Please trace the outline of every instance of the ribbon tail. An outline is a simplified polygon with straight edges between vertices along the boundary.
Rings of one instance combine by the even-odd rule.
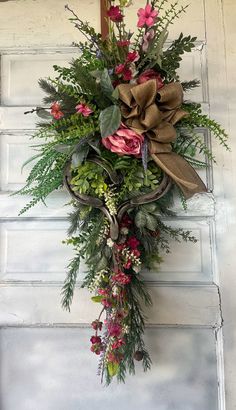
[[[192,166],[183,158],[176,153],[170,152],[171,153],[151,154],[152,158],[155,162],[164,172],[170,176],[173,180],[180,188],[187,199],[194,195],[196,193],[206,192],[207,188]]]

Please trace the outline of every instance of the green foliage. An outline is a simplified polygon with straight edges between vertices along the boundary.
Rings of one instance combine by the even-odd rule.
[[[228,139],[228,136],[223,127],[214,120],[210,118],[206,115],[202,113],[201,105],[200,104],[188,103],[190,104],[185,103],[183,107],[187,112],[188,110],[189,115],[182,120],[182,124],[187,125],[190,130],[192,130],[196,127],[202,127],[208,129],[215,137],[219,142],[226,150],[230,150],[230,149],[227,143]]]
[[[63,186],[63,170],[67,160],[66,156],[54,150],[52,144],[48,144],[43,147],[41,152],[41,156],[37,163],[33,167],[27,178],[25,187],[15,193],[15,194],[26,195],[32,195],[32,200],[20,211],[20,215],[24,213],[40,201],[44,202],[47,196],[52,192]]]
[[[179,81],[179,75],[176,73],[179,67],[182,59],[182,55],[186,52],[191,52],[195,46],[194,42],[198,38],[189,36],[184,37],[182,32],[179,36],[179,38],[172,42],[170,46],[163,52],[162,61],[162,68],[167,74],[166,81],[169,82],[174,80]]]
[[[108,107],[102,111],[101,112],[99,117],[101,136],[103,138],[113,134],[119,128],[121,121],[121,113],[119,107],[116,105],[110,105],[112,106]]]
[[[73,169],[73,177],[71,181],[71,184],[75,192],[77,191],[83,194],[89,194],[97,196],[102,197],[107,189],[107,183],[105,182],[104,171],[100,166],[91,162],[87,162],[75,169]]]

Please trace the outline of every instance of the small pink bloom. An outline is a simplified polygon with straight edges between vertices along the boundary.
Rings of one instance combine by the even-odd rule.
[[[132,263],[130,259],[128,259],[128,261],[124,264],[124,268],[126,269],[130,269],[132,265]]]
[[[125,343],[123,339],[119,339],[115,341],[112,345],[112,349],[119,349],[122,345],[126,344]]]
[[[98,291],[97,291],[99,295],[108,296],[109,292],[108,293],[108,289],[98,289]]]
[[[93,344],[97,343],[101,343],[101,338],[98,336],[92,336],[90,339],[91,343]]]
[[[138,61],[140,57],[138,52],[136,51],[132,51],[134,52],[128,52],[126,59],[126,62],[129,63]]]
[[[123,16],[119,7],[120,6],[111,6],[109,10],[107,12],[108,17],[114,22],[121,22],[123,20]]]
[[[115,67],[115,72],[117,75],[122,74],[125,68],[125,64],[120,64]]]
[[[104,298],[104,299],[101,300],[101,304],[106,308],[108,308],[112,307],[112,302],[109,300]]]
[[[121,272],[117,273],[118,274],[112,276],[112,280],[117,283],[122,285],[126,285],[130,283],[131,279],[131,278],[128,274],[127,276],[124,272]]]
[[[103,345],[100,343],[96,343],[92,345],[90,349],[91,351],[98,355],[100,355],[100,354],[103,350]]]
[[[135,257],[139,258],[141,254],[139,250],[138,249],[134,249],[133,248],[132,253]]]
[[[134,237],[130,237],[127,241],[128,246],[132,249],[132,250],[137,248],[139,246],[140,242],[137,238],[133,236]]]
[[[125,81],[129,81],[131,80],[133,75],[131,69],[127,67],[125,67],[123,71],[123,80]]]
[[[156,18],[158,15],[158,11],[152,8],[150,4],[147,4],[145,8],[146,9],[140,8],[137,13],[139,18],[137,25],[138,27],[142,27],[146,25],[148,27],[150,27],[154,25]]]
[[[122,332],[122,326],[118,323],[109,323],[107,326],[107,328],[109,336],[114,337],[119,337]]]
[[[144,33],[143,40],[142,49],[144,52],[148,52],[147,51],[149,47],[149,45],[151,41],[155,36],[155,31],[152,29],[150,29],[145,35]]]
[[[75,108],[77,112],[82,114],[84,117],[88,117],[92,112],[93,114],[93,110],[90,109],[86,104],[82,103],[81,103],[79,104],[75,107]]]
[[[130,40],[120,40],[118,41],[117,42],[117,46],[120,47],[125,47],[130,45]]]
[[[120,128],[112,135],[102,138],[102,142],[105,147],[109,150],[121,156],[126,155],[133,155],[140,158],[141,149],[144,139],[143,135],[139,134],[132,130],[128,128],[122,124]]]
[[[159,89],[163,87],[164,83],[159,73],[152,69],[148,69],[142,73],[139,77],[137,81],[140,85],[141,84],[149,80],[154,79],[156,80],[157,85],[157,89]]]
[[[61,107],[59,103],[58,102],[54,102],[51,106],[50,108],[51,110],[50,112],[54,119],[58,120],[64,116],[64,114],[61,110]]]

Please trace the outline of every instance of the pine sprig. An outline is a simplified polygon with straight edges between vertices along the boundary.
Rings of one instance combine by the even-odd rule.
[[[77,276],[79,271],[80,263],[80,254],[77,254],[73,260],[72,260],[68,266],[68,271],[67,276],[61,291],[62,298],[61,302],[63,309],[70,311],[71,304],[73,299]]]

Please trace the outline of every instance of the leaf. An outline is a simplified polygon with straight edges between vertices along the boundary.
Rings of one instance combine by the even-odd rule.
[[[77,151],[73,153],[72,158],[72,165],[73,167],[77,167],[83,163],[83,162],[86,158],[89,152],[89,146],[85,146],[84,148],[80,149],[80,151]]]
[[[96,303],[100,303],[103,298],[103,296],[101,295],[97,295],[99,296],[95,296],[91,297],[91,300]]]
[[[109,362],[107,366],[108,372],[110,377],[114,377],[117,373],[119,369],[119,364],[117,363],[113,363]]]
[[[139,228],[145,227],[146,223],[146,218],[145,214],[141,211],[140,212],[139,210],[135,216],[135,225]]]
[[[107,266],[108,262],[105,256],[102,256],[102,257],[97,264],[97,270],[99,271],[105,269]]]
[[[113,92],[112,95],[113,98],[117,100],[119,99],[119,91],[117,87],[116,87]]]
[[[90,147],[94,149],[99,156],[101,155],[101,152],[99,147],[100,141],[98,140],[92,139],[94,140],[88,140],[88,143]]]
[[[65,154],[69,154],[73,149],[74,148],[70,146],[65,144],[56,144],[54,147],[54,148],[57,152]]]
[[[45,109],[40,107],[36,107],[36,112],[37,116],[43,119],[51,119],[52,117],[50,113]]]
[[[108,71],[106,68],[103,70],[96,70],[91,72],[90,74],[99,81],[101,88],[104,94],[106,94],[109,98],[112,97],[113,91],[114,93],[114,88],[112,84],[111,79],[109,75]]]
[[[102,138],[109,136],[107,135],[111,135],[118,129],[121,122],[121,115],[119,107],[117,105],[113,105],[101,111],[101,112],[99,116],[100,128]]]
[[[150,214],[147,214],[146,217],[146,226],[149,230],[154,231],[157,229],[157,224],[158,226],[156,218]]]

